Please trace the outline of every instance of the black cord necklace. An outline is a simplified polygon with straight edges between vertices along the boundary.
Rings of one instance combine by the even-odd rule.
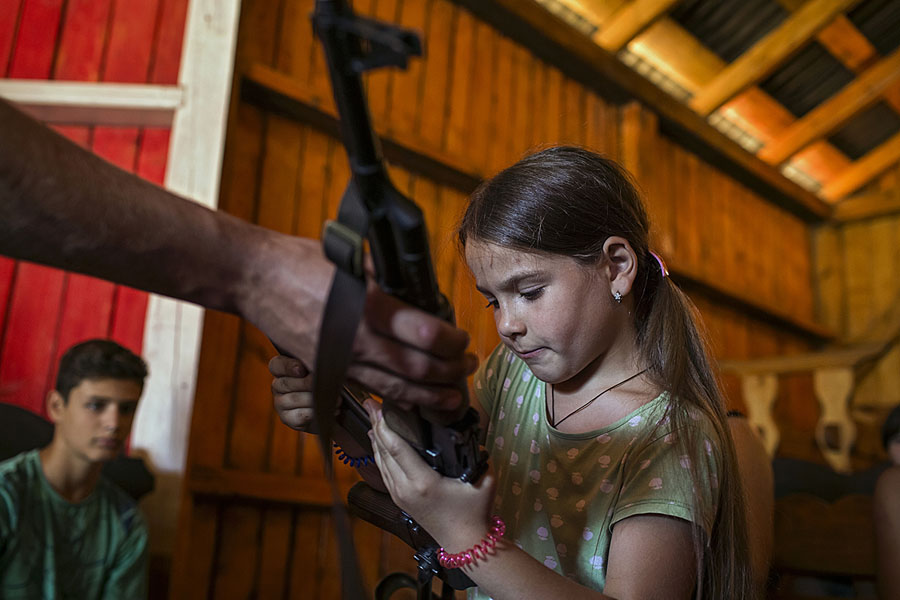
[[[580,412],[585,409],[604,394],[636,378],[648,370],[644,369],[625,379],[602,391],[587,402],[567,415],[557,422],[555,419],[555,397],[553,384],[550,385],[551,407],[551,426],[557,427],[568,418]]]

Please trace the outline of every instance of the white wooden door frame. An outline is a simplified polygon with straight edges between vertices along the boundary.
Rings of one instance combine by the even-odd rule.
[[[189,0],[178,86],[0,79],[0,94],[43,122],[97,125],[171,127],[165,182],[166,189],[215,209],[217,204],[241,0]],[[156,475],[156,490],[141,503],[151,528],[151,552],[172,555],[181,485],[185,465],[200,346],[203,310],[198,306],[151,294],[145,324],[143,355],[151,369],[132,432],[132,452],[145,458]]]

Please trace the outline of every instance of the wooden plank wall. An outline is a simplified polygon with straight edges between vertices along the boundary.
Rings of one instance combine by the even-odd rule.
[[[356,0],[357,11],[420,29],[425,35],[428,55],[405,72],[377,72],[366,81],[376,126],[386,136],[444,158],[477,179],[511,163],[529,149],[552,143],[579,143],[621,158],[638,176],[657,222],[654,234],[674,270],[720,291],[695,297],[707,319],[718,355],[735,358],[806,349],[808,338],[762,319],[748,318],[724,292],[803,322],[812,321],[808,232],[800,221],[774,208],[658,134],[651,115],[639,107],[615,107],[447,0]],[[315,440],[283,427],[272,409],[266,365],[274,350],[257,330],[234,317],[210,312],[206,317],[182,511],[172,577],[171,598],[337,598],[339,583],[325,486]],[[236,84],[228,137],[220,208],[249,221],[293,234],[317,237],[324,218],[333,216],[349,173],[343,149],[335,138],[312,124],[267,112],[239,97]],[[309,19],[313,0],[244,0],[235,78],[261,65],[291,78],[308,106],[334,112],[321,51],[312,40]],[[464,204],[466,191],[398,164],[391,171],[399,187],[423,205],[431,234],[439,280],[455,305],[459,322],[472,333],[474,349],[484,357],[497,342],[492,317],[473,288],[450,235]],[[361,522],[357,542],[369,586],[390,570],[415,568],[408,551],[398,543]],[[346,487],[355,476],[342,468],[339,479]],[[785,266],[796,280],[781,289]]]
[[[865,339],[873,334],[884,334],[900,324],[900,215],[890,214],[882,216],[818,228],[814,235],[815,261],[819,318],[822,323],[839,333],[842,339]],[[895,348],[860,382],[852,404],[852,415],[860,430],[853,456],[861,467],[884,459],[885,455],[880,442],[880,426],[889,409],[900,403],[900,349]],[[900,167],[895,166],[861,193],[895,190],[900,187]]]
[[[0,3],[0,75],[9,78],[176,84],[187,0],[148,0],[141,2],[102,0],[13,0]],[[148,295],[126,287],[33,264],[0,258],[0,399],[43,414],[45,395],[53,384],[56,365],[63,351],[73,344],[92,337],[110,337],[140,353]],[[169,135],[169,129],[62,126],[56,127],[61,133],[120,167],[161,185],[164,177]]]

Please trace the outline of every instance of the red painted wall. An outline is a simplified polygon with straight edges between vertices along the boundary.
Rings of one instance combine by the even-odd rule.
[[[11,78],[171,84],[176,83],[188,0],[3,0],[0,4],[0,76]],[[109,337],[140,353],[148,298],[145,293],[89,277],[0,257],[0,401],[13,403],[43,414],[45,393],[52,387],[59,357],[70,345],[94,337]],[[120,167],[161,185],[164,180],[169,134],[169,129],[56,125],[57,131]]]

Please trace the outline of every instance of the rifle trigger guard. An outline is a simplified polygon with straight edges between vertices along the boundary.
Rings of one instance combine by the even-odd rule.
[[[323,244],[326,257],[340,269],[360,279],[364,279],[363,260],[363,238],[356,231],[338,221],[330,220],[326,222],[323,234]]]

